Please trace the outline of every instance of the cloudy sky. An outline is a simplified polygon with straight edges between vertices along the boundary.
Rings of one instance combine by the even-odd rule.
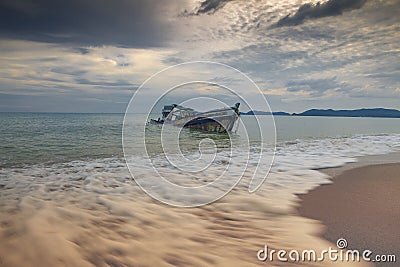
[[[304,0],[208,0],[204,1],[178,0],[0,0],[0,111],[67,112],[124,112],[133,92],[151,75],[169,66],[188,61],[212,61],[227,64],[240,70],[256,82],[268,100],[273,110],[296,112],[311,108],[350,109],[364,107],[400,108],[400,0],[330,0],[326,1]]]

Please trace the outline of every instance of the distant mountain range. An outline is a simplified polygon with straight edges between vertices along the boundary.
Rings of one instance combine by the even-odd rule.
[[[291,114],[286,112],[272,112],[272,115],[279,116],[316,116],[339,117],[369,117],[392,118],[400,118],[400,111],[395,109],[375,108],[362,108],[364,109],[346,110],[320,109],[311,109],[298,114],[296,113]],[[251,111],[244,113],[240,113],[243,115],[271,115],[271,112],[262,111],[258,111],[254,110],[255,111]]]

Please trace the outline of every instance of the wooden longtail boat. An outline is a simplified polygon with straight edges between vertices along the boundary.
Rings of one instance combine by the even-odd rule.
[[[225,108],[221,109],[213,110],[205,112],[198,112],[193,109],[174,104],[164,106],[162,113],[162,119],[155,120],[153,119],[148,123],[153,124],[170,124],[175,126],[184,127],[211,132],[224,133],[229,132],[233,130],[236,122],[240,114],[239,109],[240,103],[236,103],[234,107]]]

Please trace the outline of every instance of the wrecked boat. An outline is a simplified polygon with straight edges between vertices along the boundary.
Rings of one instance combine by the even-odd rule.
[[[170,124],[176,126],[205,131],[209,132],[224,133],[233,131],[240,114],[239,109],[240,103],[236,103],[234,107],[230,107],[226,108],[213,110],[205,112],[198,112],[193,109],[176,104],[163,106],[162,114],[162,118],[158,118],[158,120],[151,119],[149,124]]]

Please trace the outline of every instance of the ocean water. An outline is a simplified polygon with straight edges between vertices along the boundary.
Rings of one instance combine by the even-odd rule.
[[[13,167],[36,164],[48,164],[81,160],[90,160],[123,157],[122,142],[121,138],[123,118],[123,114],[73,114],[51,113],[0,113],[0,167]],[[378,154],[391,150],[387,147],[391,145],[397,146],[400,132],[400,124],[398,119],[370,118],[301,117],[275,116],[277,147],[279,151],[295,144],[302,145],[311,145],[310,141],[323,143],[332,142],[339,147],[342,141],[345,146],[354,139],[354,147],[348,156],[353,157],[359,153]],[[270,116],[258,116],[261,129],[264,133],[267,144],[271,143],[273,139],[269,123],[262,124],[265,118]],[[212,140],[219,140],[221,146],[228,142],[229,136],[211,135]],[[357,141],[368,142],[369,137],[374,145],[370,148],[362,148],[357,146]],[[142,123],[146,116],[142,114],[137,114],[137,130],[141,131],[143,127]],[[210,137],[203,133],[191,132],[189,136],[199,140]],[[378,139],[382,139],[382,148],[378,143]],[[387,138],[391,144],[384,145]],[[246,116],[242,116],[242,120],[247,120]],[[255,128],[249,127],[249,133]],[[240,138],[240,129],[236,137]],[[196,144],[193,149],[198,149]],[[188,144],[185,148],[190,149]]]
[[[251,151],[257,151],[262,147],[274,157],[269,176],[256,193],[248,194],[250,174],[244,172],[243,178],[230,194],[210,205],[193,209],[169,207],[150,198],[133,182],[124,157],[121,138],[123,114],[57,114],[1,113],[0,118],[0,169],[1,257],[6,264],[23,265],[27,260],[39,264],[55,264],[61,261],[76,265],[113,265],[168,266],[177,262],[201,266],[236,264],[241,262],[247,266],[258,265],[255,253],[267,243],[276,248],[325,248],[329,243],[315,236],[321,229],[317,223],[297,216],[294,208],[297,204],[296,194],[304,193],[318,185],[330,182],[329,177],[315,169],[339,166],[356,160],[359,156],[384,154],[400,150],[400,119],[364,118],[276,117],[276,149],[274,144],[275,132],[271,127],[270,116],[259,116],[260,128],[266,142],[261,145],[257,128],[249,127],[247,138],[241,127],[233,136],[182,131],[180,143],[185,157],[197,159],[202,140],[212,140],[212,146],[205,145],[204,150],[217,155],[205,171],[192,176],[166,161],[159,145],[152,137],[159,135],[158,125],[148,128],[147,157],[140,148],[139,144],[132,142],[126,159],[135,178],[145,181],[151,179],[155,165],[159,172],[177,184],[192,186],[212,181],[229,166],[232,175],[241,174],[244,165],[250,170],[257,167],[257,157],[248,156],[243,145],[248,139]],[[130,122],[133,136],[143,130],[144,114],[133,114]],[[180,198],[161,188],[158,193],[175,200]],[[261,172],[268,173],[270,165],[258,166]],[[194,202],[202,198],[202,194],[191,196]],[[21,245],[34,241],[38,246]],[[249,119],[242,115],[244,122]],[[49,251],[44,256],[42,250]]]

